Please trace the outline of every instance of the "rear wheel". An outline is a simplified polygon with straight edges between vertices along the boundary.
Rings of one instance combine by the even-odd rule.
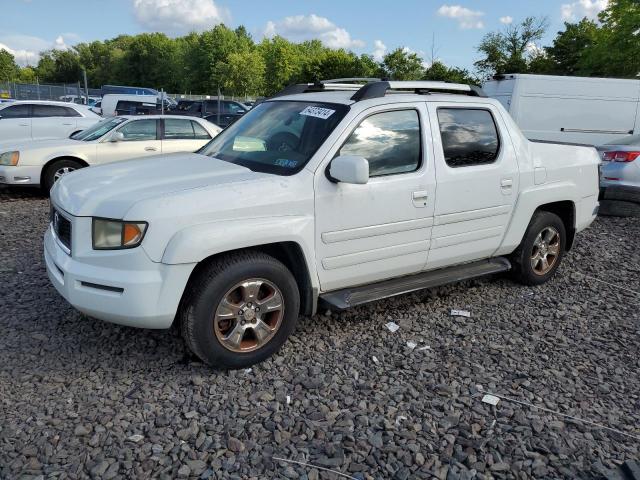
[[[262,253],[249,251],[229,255],[211,263],[192,280],[181,311],[182,333],[186,343],[195,355],[208,364],[225,368],[243,368],[265,360],[281,347],[295,327],[299,312],[299,291],[294,277],[284,265],[274,258]]]
[[[48,166],[43,173],[41,183],[46,193],[48,193],[56,182],[63,176],[71,172],[84,167],[80,162],[69,159],[61,159],[55,161]]]
[[[560,264],[565,253],[566,239],[566,231],[563,221],[556,215],[550,212],[540,211],[535,213],[527,229],[520,245],[512,255],[513,273],[516,280],[527,285],[538,285],[547,281],[554,275]]]

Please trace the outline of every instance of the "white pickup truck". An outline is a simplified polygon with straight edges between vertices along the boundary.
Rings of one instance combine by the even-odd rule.
[[[73,172],[56,183],[51,193],[51,223],[46,233],[44,254],[50,280],[65,299],[88,316],[135,327],[162,329],[179,321],[186,344],[203,361],[220,367],[239,368],[264,360],[280,347],[293,330],[300,315],[314,315],[319,302],[336,309],[459,280],[510,270],[516,279],[531,286],[545,282],[554,274],[577,234],[594,220],[598,206],[598,155],[593,148],[528,141],[498,101],[486,98],[476,87],[436,82],[371,82],[364,85],[328,82],[292,86],[254,108],[197,152],[128,161]]]

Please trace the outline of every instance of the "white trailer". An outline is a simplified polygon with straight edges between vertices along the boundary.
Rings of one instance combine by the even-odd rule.
[[[499,100],[511,115],[528,139],[598,145],[640,132],[640,80],[520,74],[497,75],[483,85],[483,90],[488,96]]]

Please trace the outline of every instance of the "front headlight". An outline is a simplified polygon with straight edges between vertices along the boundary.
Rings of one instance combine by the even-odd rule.
[[[15,166],[17,165],[20,157],[19,151],[12,151],[8,152],[0,153],[0,165]]]
[[[146,222],[132,222],[97,218],[93,218],[92,233],[92,244],[94,250],[105,250],[135,248],[141,244],[148,225]]]

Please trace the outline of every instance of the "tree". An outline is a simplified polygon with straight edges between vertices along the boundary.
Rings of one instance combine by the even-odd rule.
[[[640,71],[640,2],[636,0],[610,0],[606,9],[600,13],[599,18],[601,24],[595,44],[588,57],[583,62],[586,68],[590,68],[602,75],[626,78],[636,78]]]
[[[480,82],[478,78],[474,76],[468,71],[465,69],[454,67],[449,67],[439,61],[436,61],[425,70],[423,78],[425,80],[440,81],[446,81],[455,83],[470,84],[479,84]]]
[[[577,23],[564,22],[565,30],[558,32],[551,46],[545,48],[546,62],[538,61],[535,70],[540,73],[546,73],[566,75],[589,75],[588,59],[593,53],[592,49],[599,39],[599,26],[593,21],[586,18]]]
[[[257,96],[261,94],[263,89],[265,66],[264,58],[255,50],[246,50],[244,51],[231,53],[227,59],[227,61],[220,66],[220,71],[223,82],[221,86],[227,94],[248,96],[250,95]]]
[[[271,39],[264,39],[259,45],[259,50],[265,62],[265,89],[264,94],[269,95],[275,93],[283,88],[290,83],[301,74],[303,65],[303,59],[296,45],[292,43],[280,36],[276,36]]]
[[[15,61],[14,56],[6,50],[0,48],[0,82],[11,81],[15,80],[19,73],[19,68]]]
[[[536,43],[543,37],[548,25],[547,17],[538,18],[534,17],[528,17],[519,24],[508,26],[503,32],[492,32],[485,35],[476,50],[485,57],[474,63],[482,77],[486,78],[495,74],[514,73],[523,73],[528,71],[529,61],[540,53],[536,50]]]
[[[421,78],[424,74],[423,61],[416,53],[408,51],[406,48],[398,48],[384,56],[382,66],[386,76],[394,80],[416,80]]]

